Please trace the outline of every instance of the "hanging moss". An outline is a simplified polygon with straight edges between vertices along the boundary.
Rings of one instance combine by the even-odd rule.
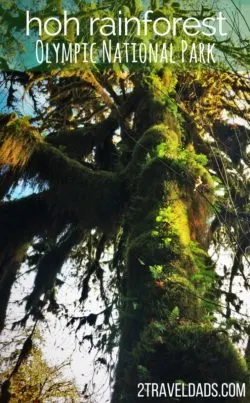
[[[25,117],[18,119],[15,117],[9,121],[6,125],[1,128],[0,135],[0,164],[10,166],[13,168],[22,168],[26,165],[35,149],[42,141],[42,139],[37,130],[32,127],[27,117]]]
[[[58,273],[60,273],[63,264],[66,260],[73,246],[79,242],[82,239],[83,231],[78,228],[70,230],[58,244],[57,244],[43,256],[39,262],[32,292],[27,298],[26,307],[26,312],[36,308],[40,301],[40,297],[45,293],[44,303],[52,292],[56,281],[56,277]]]

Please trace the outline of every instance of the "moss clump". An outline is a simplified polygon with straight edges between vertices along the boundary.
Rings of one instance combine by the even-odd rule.
[[[192,151],[185,149],[179,149],[177,156],[173,164],[175,168],[181,173],[185,173],[184,174],[185,183],[188,178],[188,183],[192,184],[192,180],[196,181],[198,177],[199,178],[204,187],[205,185],[207,191],[211,191],[214,187],[214,183],[213,179],[211,175],[208,171],[206,167],[207,162],[207,158],[202,154],[197,154],[194,150]]]
[[[141,358],[140,364],[147,367],[154,382],[173,382],[180,379],[186,382],[192,382],[196,383],[201,382],[214,382],[219,384],[225,382],[248,382],[248,377],[247,366],[245,360],[241,356],[227,335],[218,332],[209,326],[204,326],[187,323],[173,327],[170,326],[166,328],[162,336],[162,343],[158,343],[153,353]]]
[[[179,135],[177,131],[172,127],[170,117],[169,119],[169,124],[161,124],[152,126],[150,129],[146,130],[144,134],[138,142],[134,150],[132,160],[132,164],[137,166],[142,167],[142,164],[146,162],[148,157],[154,158],[155,157],[162,157],[163,153],[171,151],[172,153],[178,148],[179,140]]]
[[[177,273],[173,273],[168,276],[165,283],[166,293],[166,304],[170,309],[174,309],[174,307],[178,306],[180,313],[180,318],[184,317],[185,319],[190,320],[198,320],[201,316],[201,307],[200,300],[196,296],[196,292],[194,287],[190,280],[182,275]]]
[[[160,212],[157,218],[157,222],[165,223],[168,237],[174,236],[178,236],[179,240],[183,247],[188,246],[190,242],[190,235],[188,219],[187,213],[187,209],[184,202],[179,198],[168,202],[166,207],[160,210]]]
[[[144,286],[146,282],[152,285],[152,276],[150,271],[150,267],[156,264],[160,265],[166,262],[166,260],[170,260],[174,258],[174,256],[170,248],[165,245],[158,237],[152,237],[151,232],[147,232],[142,234],[136,238],[130,241],[127,250],[126,261],[128,269],[129,276],[128,280],[131,288],[131,290],[138,289],[139,286]]]
[[[34,151],[37,149],[38,145],[42,142],[42,138],[37,130],[31,126],[28,117],[24,117],[19,119],[15,118],[9,121],[6,125],[1,128],[0,133],[0,165],[5,165],[10,166],[15,169],[25,167]]]

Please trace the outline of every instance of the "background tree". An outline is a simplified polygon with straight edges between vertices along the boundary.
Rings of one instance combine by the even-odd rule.
[[[1,119],[0,149],[2,202],[0,214],[1,229],[0,280],[1,303],[0,322],[3,329],[10,292],[24,258],[36,272],[33,290],[26,298],[26,315],[22,324],[31,316],[39,321],[47,311],[68,313],[56,301],[56,290],[60,284],[58,277],[63,264],[69,257],[75,262],[82,292],[80,302],[84,303],[94,282],[98,284],[103,305],[101,312],[83,312],[82,317],[69,317],[69,324],[95,328],[94,332],[85,334],[83,338],[108,354],[119,340],[119,355],[112,402],[136,402],[137,384],[140,380],[200,382],[233,382],[247,380],[247,365],[231,342],[230,335],[247,330],[246,320],[232,321],[232,312],[239,312],[242,303],[233,290],[234,278],[241,276],[248,290],[248,280],[246,270],[249,235],[249,204],[248,159],[249,131],[238,119],[249,119],[249,84],[247,72],[238,73],[248,64],[248,41],[241,39],[242,46],[233,43],[233,39],[224,43],[214,39],[224,61],[212,66],[191,65],[187,66],[145,65],[136,71],[132,66],[102,65],[96,64],[85,69],[65,67],[53,72],[31,72],[9,71],[4,73],[3,82],[6,86],[8,108],[18,109],[15,99],[20,85],[29,93],[34,105],[33,117],[5,113]],[[115,16],[120,6],[130,15],[142,15],[143,6],[137,2],[103,2],[100,4],[83,2],[82,20],[90,15]],[[232,249],[234,256],[232,268],[225,265],[224,277],[216,275],[213,262],[207,253],[211,244]],[[181,8],[179,3],[152,2],[150,6],[156,15],[184,17],[190,14],[188,6]],[[19,200],[6,201],[6,197],[20,179],[39,190]],[[191,12],[199,17],[211,16],[212,10],[203,7]],[[54,3],[41,14],[46,18],[54,8],[60,15],[59,2]],[[221,306],[221,285],[225,279],[229,285],[223,292],[226,307]],[[214,326],[218,311],[225,320],[224,326]],[[113,321],[114,310],[119,310],[119,322]],[[177,55],[180,51],[178,35],[175,44]],[[133,37],[138,43],[149,38]],[[197,35],[195,43],[202,39]],[[107,265],[110,275],[107,279]]]
[[[1,343],[1,367],[0,380],[2,385],[8,385],[8,392],[5,388],[6,394],[1,396],[1,402],[8,400],[11,402],[46,402],[44,401],[56,402],[60,398],[67,402],[79,401],[79,393],[73,380],[66,380],[62,372],[65,367],[69,365],[69,362],[64,362],[53,366],[48,364],[44,358],[41,350],[39,346],[42,344],[42,337],[37,333],[31,337],[35,340],[32,342],[30,336],[26,337],[16,335],[13,340]],[[25,351],[23,346],[26,347]]]

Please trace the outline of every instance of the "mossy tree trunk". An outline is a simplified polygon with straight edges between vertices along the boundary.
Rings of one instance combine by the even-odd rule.
[[[124,256],[125,267],[122,290],[120,313],[120,336],[119,356],[112,402],[131,403],[144,400],[137,396],[139,382],[182,382],[229,382],[244,381],[246,377],[246,368],[228,338],[216,332],[206,319],[213,309],[206,304],[206,298],[216,303],[216,296],[211,294],[213,283],[213,265],[205,249],[209,214],[209,205],[213,200],[213,179],[194,149],[189,149],[187,135],[180,127],[180,119],[172,105],[161,101],[150,86],[146,85],[137,114],[139,133],[138,142],[134,149],[128,173],[133,196],[126,218]],[[197,182],[202,183],[202,191],[198,191]],[[145,401],[157,401],[153,398],[148,397]],[[163,401],[174,401],[168,400],[162,395]]]

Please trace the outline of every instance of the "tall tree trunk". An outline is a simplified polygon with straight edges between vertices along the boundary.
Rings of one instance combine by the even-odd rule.
[[[138,129],[140,137],[134,150],[128,174],[132,185],[133,198],[127,218],[126,231],[126,243],[124,252],[125,270],[123,281],[123,291],[120,314],[120,330],[121,334],[118,364],[112,402],[131,403],[144,400],[137,396],[139,382],[173,382],[180,380],[187,382],[231,382],[244,379],[246,368],[239,358],[235,349],[226,337],[215,330],[205,319],[208,312],[205,303],[211,284],[208,279],[212,269],[212,263],[203,248],[204,241],[196,242],[199,234],[207,232],[206,214],[209,210],[207,200],[212,200],[213,182],[209,173],[201,162],[201,158],[187,146],[187,139],[181,129],[175,108],[170,102],[159,101],[159,95],[148,87],[136,115]],[[157,400],[147,397],[146,402]],[[198,192],[198,182],[203,190]]]

